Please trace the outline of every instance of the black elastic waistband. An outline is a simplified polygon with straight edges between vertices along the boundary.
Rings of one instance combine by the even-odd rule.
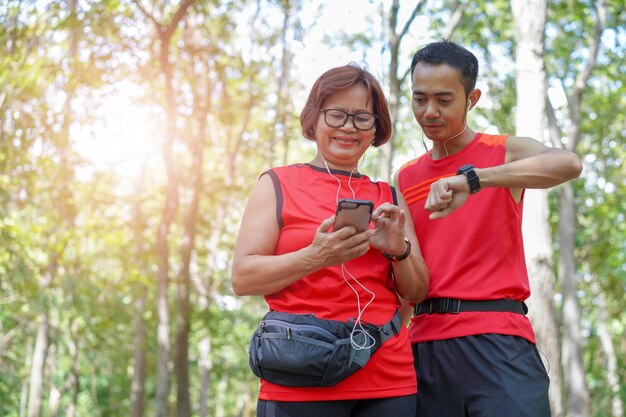
[[[524,315],[528,312],[528,308],[524,302],[509,299],[487,300],[464,300],[448,298],[430,298],[421,303],[415,305],[414,310],[414,315],[429,314],[437,313],[442,314],[448,313],[455,314],[462,312],[479,312],[477,311],[488,312],[496,311],[503,312],[511,312]]]

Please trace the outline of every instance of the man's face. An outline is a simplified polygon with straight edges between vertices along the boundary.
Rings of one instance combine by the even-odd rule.
[[[468,103],[465,96],[465,92],[459,71],[445,64],[439,65],[432,65],[420,63],[415,67],[412,77],[412,105],[414,116],[428,138],[436,142],[442,142],[460,132],[465,128]]]

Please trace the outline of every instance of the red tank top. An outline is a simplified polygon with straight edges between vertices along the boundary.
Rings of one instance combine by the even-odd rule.
[[[305,164],[297,164],[273,169],[268,172],[274,183],[277,201],[277,218],[280,228],[280,233],[275,254],[282,254],[292,252],[310,244],[321,221],[335,214],[337,199],[350,198],[373,200],[375,208],[384,202],[395,202],[394,191],[387,183],[371,181],[367,176],[332,170],[333,177],[324,169]],[[417,388],[407,329],[403,328],[400,334],[387,341],[372,357],[364,367],[332,388],[293,388],[276,385],[262,379],[259,399],[281,401],[316,401],[379,398],[416,394]],[[356,296],[344,280],[341,267],[339,265],[323,269],[301,279],[282,290],[265,298],[271,310],[295,313],[312,313],[318,317],[344,321],[357,316],[358,312]],[[400,304],[389,278],[391,266],[379,250],[372,248],[368,253],[345,264],[347,271],[369,290],[375,294],[375,298],[363,313],[362,320],[373,324],[383,324],[390,320]],[[350,284],[359,292],[362,308],[372,297],[347,275]]]
[[[478,168],[500,165],[505,162],[506,136],[479,134],[463,151],[435,161],[427,154],[407,163],[400,169],[398,177],[399,187],[409,207],[422,252],[430,272],[430,284],[427,298],[453,298],[471,300],[488,300],[505,298],[523,301],[529,297],[530,289],[525,261],[521,229],[523,198],[518,204],[513,198],[508,188],[487,188],[471,196],[461,208],[442,219],[430,220],[424,206],[431,183],[442,177],[454,175],[462,165],[471,164]],[[410,329],[411,343],[488,333],[494,333],[521,336],[534,343],[535,337],[528,318],[519,314],[507,312],[464,312],[459,314],[423,314],[412,318]]]

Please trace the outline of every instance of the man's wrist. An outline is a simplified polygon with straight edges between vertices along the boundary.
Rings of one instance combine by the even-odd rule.
[[[475,167],[470,164],[466,164],[457,170],[456,175],[465,175],[467,181],[470,188],[470,194],[475,194],[481,190],[481,186],[479,178],[475,171]]]

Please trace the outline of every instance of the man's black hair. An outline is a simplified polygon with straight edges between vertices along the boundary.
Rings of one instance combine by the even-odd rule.
[[[426,63],[430,65],[438,65],[445,64],[458,70],[461,74],[461,81],[465,88],[466,95],[475,88],[479,67],[477,59],[474,54],[463,47],[451,41],[445,39],[441,41],[428,44],[419,49],[414,55],[411,64],[411,77],[415,68],[418,63]]]

